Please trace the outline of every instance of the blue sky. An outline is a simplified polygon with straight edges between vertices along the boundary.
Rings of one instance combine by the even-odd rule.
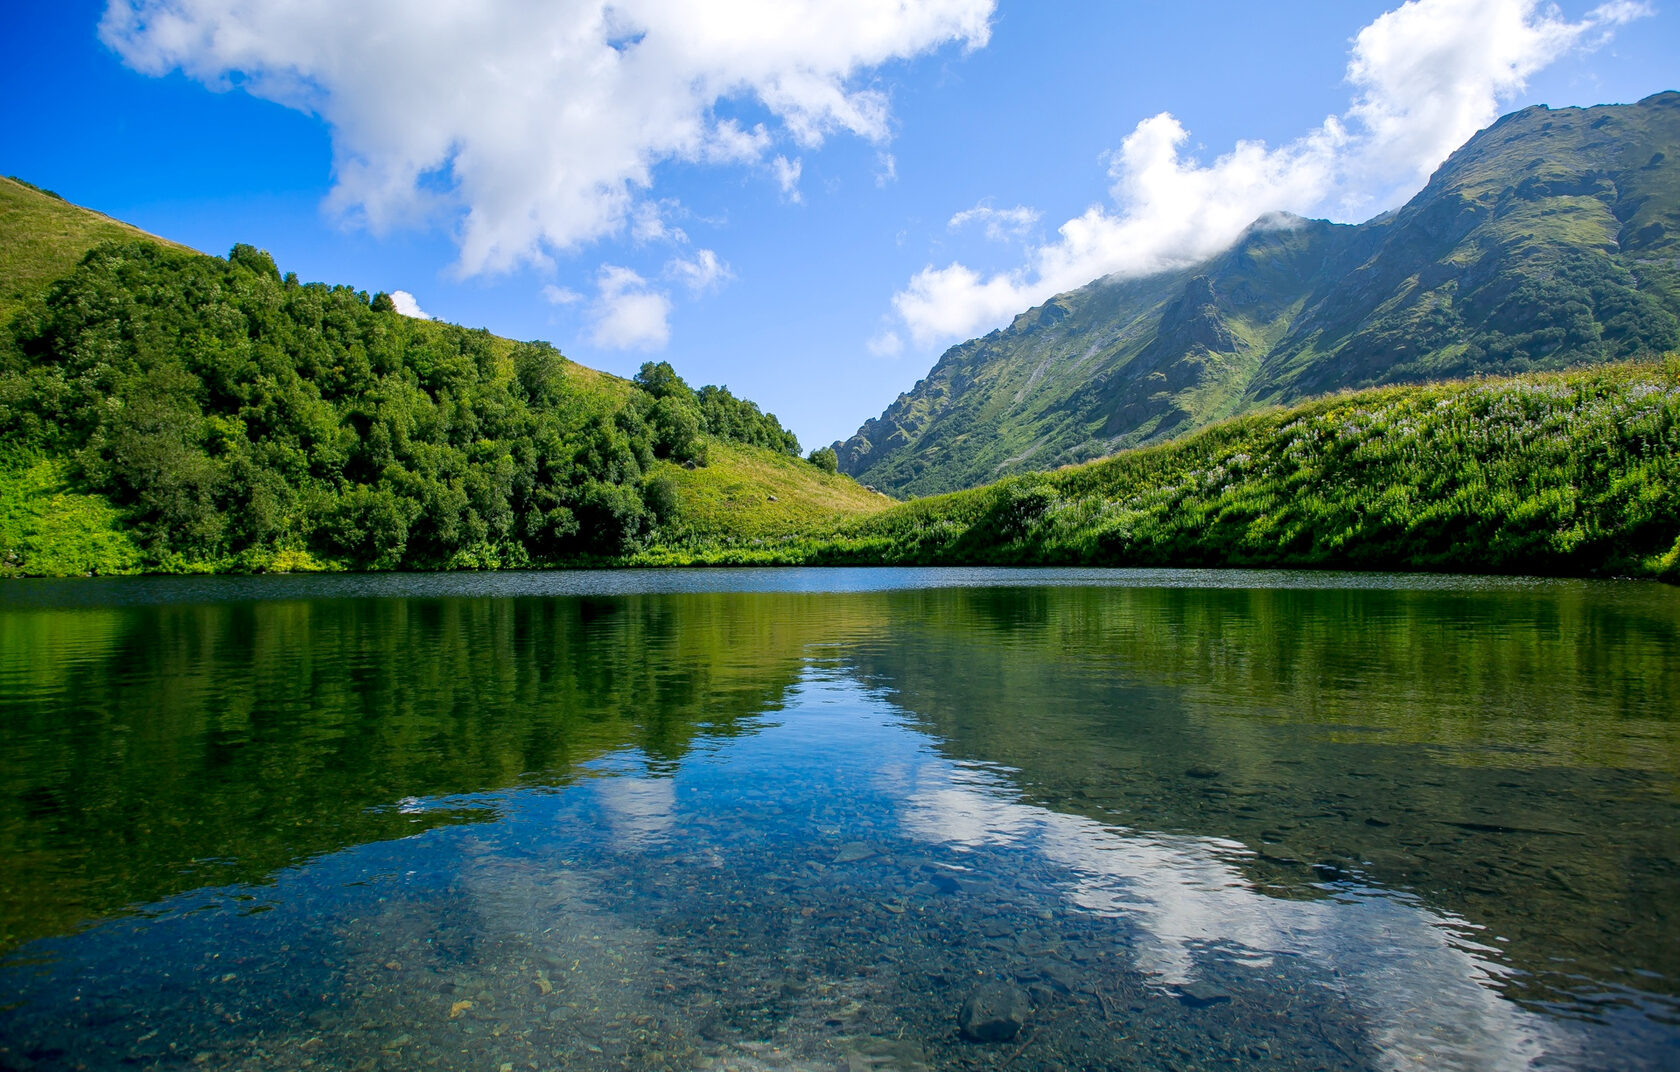
[[[0,170],[209,253],[250,241],[300,277],[410,294],[425,313],[512,337],[548,339],[580,362],[628,375],[645,359],[669,359],[691,383],[724,383],[779,415],[808,448],[847,436],[918,379],[947,345],[990,329],[1051,294],[1111,272],[1138,274],[1209,256],[1256,216],[1273,209],[1357,221],[1405,200],[1452,147],[1499,114],[1521,106],[1626,102],[1675,87],[1680,20],[1663,1],[1541,4],[1523,0],[1247,4],[1018,3],[1011,0],[717,0],[683,0],[303,3],[296,0],[68,0],[50,5],[8,5],[0,20],[0,72],[6,111]]]

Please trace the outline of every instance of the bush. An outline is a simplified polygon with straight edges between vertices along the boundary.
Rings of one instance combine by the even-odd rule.
[[[807,460],[822,472],[833,474],[838,472],[837,455],[833,447],[822,447],[811,450]]]

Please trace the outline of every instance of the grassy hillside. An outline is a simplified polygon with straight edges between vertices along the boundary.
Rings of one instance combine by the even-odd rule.
[[[898,494],[927,494],[983,484],[1015,472],[1041,471],[1180,436],[1228,416],[1346,389],[1575,367],[1665,353],[1680,344],[1680,93],[1668,92],[1631,105],[1557,109],[1534,107],[1505,117],[1454,153],[1407,206],[1355,227],[1277,215],[1258,221],[1231,249],[1199,265],[1134,280],[1102,279],[1023,313],[1008,327],[949,349],[923,380],[837,449],[842,470]]]
[[[69,203],[54,194],[12,177],[0,177],[0,274],[0,325],[5,325],[29,298],[41,295],[49,284],[69,274],[88,250],[106,241],[144,240],[186,252],[186,248],[151,235],[132,226]]]
[[[868,491],[849,477],[824,472],[809,463],[782,453],[751,445],[717,441],[707,447],[708,465],[690,470],[671,462],[660,462],[651,473],[652,479],[670,480],[677,496],[677,508],[660,534],[662,545],[698,545],[728,540],[753,541],[835,531],[840,524],[883,512],[895,503],[880,493]]]
[[[903,504],[847,526],[828,539],[789,539],[775,559],[784,562],[1345,568],[1517,573],[1638,574],[1680,579],[1680,357],[1657,363],[1617,364],[1572,372],[1362,391],[1230,420],[1170,444],[1133,450],[1106,460]],[[743,562],[773,557],[742,554]]]
[[[495,568],[554,565],[753,563],[976,563],[1329,567],[1680,575],[1680,360],[1345,394],[1219,423],[1181,440],[1054,472],[1014,477],[970,491],[897,504],[797,457],[798,445],[773,416],[717,387],[691,389],[663,362],[627,381],[575,365],[551,347],[399,316],[381,296],[297,281],[249,246],[217,259],[145,238],[93,245],[50,287],[28,290],[80,242],[97,242],[111,225],[13,183],[14,226],[71,213],[56,239],[13,242],[0,284],[25,297],[0,344],[0,575],[363,568]],[[1148,281],[1087,291],[1091,303],[1154,302],[1171,312],[1172,338],[1137,319],[1120,324],[1106,343],[1164,352],[1187,343],[1249,353],[1274,344],[1298,305],[1250,298],[1236,320],[1205,314],[1211,290],[1190,276],[1177,291]],[[1317,225],[1263,229],[1232,253],[1252,284],[1287,273],[1292,259],[1340,239]],[[953,451],[982,447],[1000,397],[1025,398],[1053,372],[1050,352],[1020,379],[992,382],[969,428],[937,427],[933,439]],[[1023,337],[1067,332],[1080,308],[1058,299],[1011,328]],[[996,375],[1001,365],[953,363],[952,391]],[[1200,386],[1203,416],[1231,404],[1231,393],[1214,380]],[[1114,376],[1088,375],[1088,394],[1114,390]],[[1044,426],[1072,418],[1044,409]]]
[[[17,182],[7,182],[0,222],[0,293],[12,295],[11,316],[0,325],[0,575],[355,568],[483,568],[613,562],[654,542],[709,540],[728,522],[738,535],[811,528],[881,507],[886,501],[797,458],[798,443],[776,418],[721,387],[690,388],[667,363],[647,364],[632,382],[575,364],[544,342],[521,343],[453,325],[402,317],[388,297],[284,276],[267,254],[243,244],[221,259],[169,244]]]

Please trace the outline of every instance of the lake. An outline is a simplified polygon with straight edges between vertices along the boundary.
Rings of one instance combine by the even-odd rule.
[[[654,1069],[1619,1069],[1680,1067],[1680,590],[1640,583],[1245,572],[913,569],[483,574],[0,582],[0,1069]]]

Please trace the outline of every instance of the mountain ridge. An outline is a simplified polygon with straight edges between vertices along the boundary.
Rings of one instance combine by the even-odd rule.
[[[1455,151],[1406,205],[1354,226],[1271,213],[1252,224],[1231,248],[1197,265],[1130,279],[1107,277],[1053,297],[1015,317],[1008,326],[949,348],[922,380],[835,449],[842,471],[897,494],[928,494],[981,484],[1015,472],[1055,468],[1182,435],[1218,419],[1343,389],[1594,364],[1672,349],[1680,340],[1680,95],[1668,90],[1634,104],[1555,109],[1539,105],[1504,116]]]

